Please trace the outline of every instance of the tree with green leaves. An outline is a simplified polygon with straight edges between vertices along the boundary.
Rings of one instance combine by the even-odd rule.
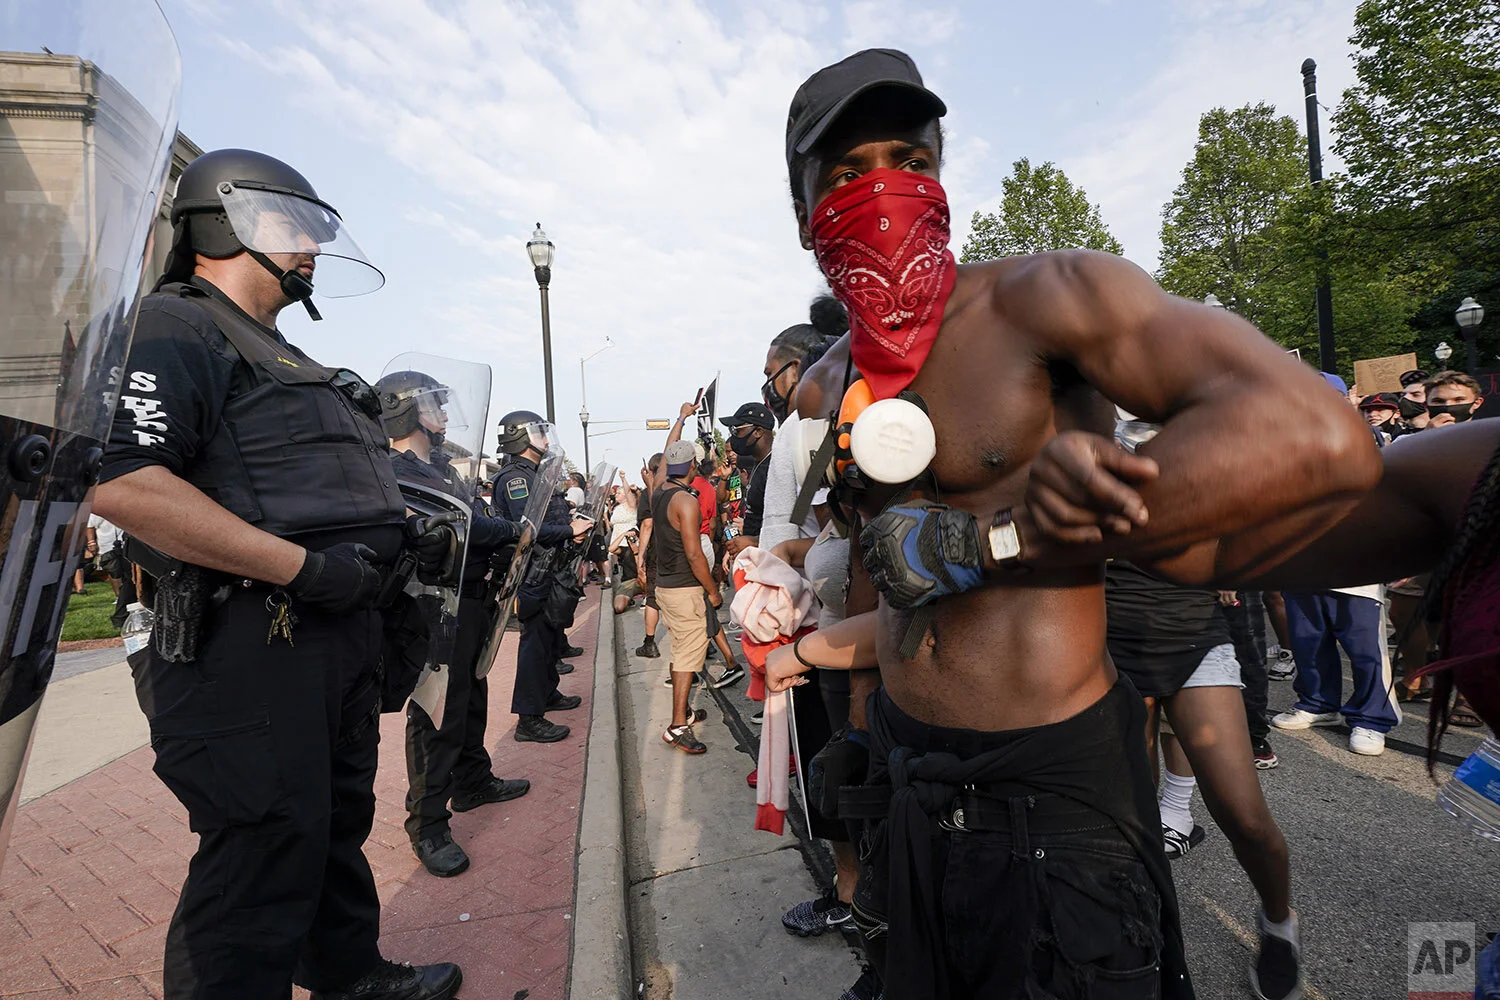
[[[975,212],[971,231],[963,246],[960,260],[965,263],[1061,249],[1084,248],[1123,254],[1123,249],[1104,223],[1098,206],[1090,203],[1084,190],[1072,184],[1064,172],[1049,160],[1036,168],[1024,157],[1014,162],[1012,173],[1002,181],[1002,201],[996,213]]]
[[[1413,345],[1427,361],[1437,340],[1454,338],[1453,309],[1465,294],[1500,307],[1500,2],[1489,0],[1363,0],[1356,12],[1351,44],[1355,46],[1356,85],[1348,89],[1333,116],[1336,152],[1346,161],[1350,183],[1342,189],[1342,209],[1352,217],[1343,249],[1372,263],[1398,268],[1412,284],[1419,303],[1413,319]],[[1491,365],[1500,346],[1500,308],[1489,310],[1480,331],[1481,354]]]
[[[1264,102],[1236,109],[1214,108],[1200,117],[1198,142],[1172,198],[1163,211],[1161,267],[1157,278],[1169,292],[1200,300],[1210,293],[1283,345],[1316,358],[1317,342],[1315,291],[1318,274],[1327,272],[1332,288],[1339,367],[1349,374],[1354,360],[1399,352],[1411,338],[1406,321],[1415,307],[1409,285],[1383,265],[1344,251],[1346,221],[1335,208],[1339,179],[1332,178],[1315,191],[1307,181],[1304,139],[1295,121]]]

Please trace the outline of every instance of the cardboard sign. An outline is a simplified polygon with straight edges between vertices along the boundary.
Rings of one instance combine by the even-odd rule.
[[[1355,384],[1361,396],[1381,392],[1401,392],[1400,374],[1419,368],[1415,352],[1380,358],[1354,361]]]

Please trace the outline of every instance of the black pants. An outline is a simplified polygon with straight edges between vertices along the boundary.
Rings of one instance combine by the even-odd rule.
[[[946,821],[938,841],[937,884],[944,926],[941,957],[947,972],[950,997],[980,1000],[1027,1000],[1039,996],[1071,1000],[1152,1000],[1159,996],[1160,898],[1140,858],[1108,819],[1056,796],[1040,795],[996,802],[998,811],[1015,805],[1017,817],[1000,830],[961,832]],[[855,898],[855,920],[870,947],[869,958],[883,976],[901,957],[901,942],[887,942],[881,931],[886,918],[878,909],[880,878],[871,866],[879,863],[879,848],[865,857]]]
[[[886,814],[870,823],[861,844],[861,873],[853,901],[854,918],[890,1000],[1011,1000],[1155,1000],[1161,995],[1169,941],[1174,967],[1181,951],[1165,858],[1155,857],[1164,884],[1154,880],[1140,847],[1128,838],[1118,816],[1124,814],[1131,829],[1158,824],[1142,736],[1144,709],[1134,688],[1123,680],[1103,699],[1079,715],[1051,725],[998,733],[934,727],[904,714],[881,689],[869,698],[872,783],[895,789]],[[1012,772],[996,784],[980,775]],[[1051,785],[1069,789],[1068,795],[1044,791]]]
[[[522,590],[518,598],[517,614],[522,626],[511,710],[516,715],[543,715],[547,702],[558,692],[559,678],[557,666],[566,643],[565,631],[548,623],[542,612],[545,594]]]
[[[201,836],[165,940],[164,994],[167,1000],[286,997],[293,982],[315,991],[342,988],[378,962],[379,898],[362,846],[372,828],[379,733],[376,666],[381,640],[380,614],[367,610],[336,617],[300,607],[292,645],[281,639],[265,642],[270,621],[265,592],[235,590],[230,600],[208,613],[198,660],[185,664],[165,663],[150,647],[130,658],[139,702],[150,723],[156,773],[187,809],[190,828]]]
[[[458,613],[456,641],[450,663],[442,727],[435,727],[426,711],[413,701],[407,703],[406,756],[409,786],[406,802],[408,817],[404,826],[413,843],[438,835],[447,828],[450,817],[448,802],[454,795],[483,784],[492,776],[492,761],[484,746],[488,701],[487,680],[474,676],[485,641],[486,603],[479,599],[462,599]]]
[[[1261,591],[1242,591],[1239,606],[1223,606],[1240,669],[1243,687],[1242,694],[1251,738],[1264,739],[1269,732],[1268,708],[1269,680],[1266,658],[1265,611]]]

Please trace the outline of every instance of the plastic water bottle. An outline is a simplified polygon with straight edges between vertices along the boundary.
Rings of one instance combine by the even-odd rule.
[[[1438,793],[1438,804],[1476,835],[1491,841],[1500,842],[1500,743],[1490,737],[1461,764],[1450,781]]]
[[[154,613],[136,601],[127,605],[127,617],[121,632],[127,657],[145,648],[150,641],[154,622]]]

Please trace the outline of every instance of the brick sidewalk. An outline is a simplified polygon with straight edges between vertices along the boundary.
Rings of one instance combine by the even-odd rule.
[[[582,697],[582,707],[553,717],[574,729],[568,740],[548,746],[513,742],[514,718],[509,711],[517,643],[508,636],[490,678],[490,725],[486,739],[500,777],[529,777],[532,791],[521,799],[453,816],[452,832],[474,861],[468,873],[443,881],[426,874],[412,853],[404,831],[404,714],[383,715],[375,824],[366,848],[382,899],[382,952],[389,958],[417,963],[456,961],[465,969],[464,998],[563,999],[571,950],[576,851],[599,611],[598,591],[591,587],[570,639],[586,651],[562,682],[562,692]],[[163,940],[196,839],[187,829],[185,812],[151,771],[153,757],[149,747],[136,750],[19,808],[9,853],[0,865],[0,996],[44,1000],[63,997],[108,1000],[160,997]]]

